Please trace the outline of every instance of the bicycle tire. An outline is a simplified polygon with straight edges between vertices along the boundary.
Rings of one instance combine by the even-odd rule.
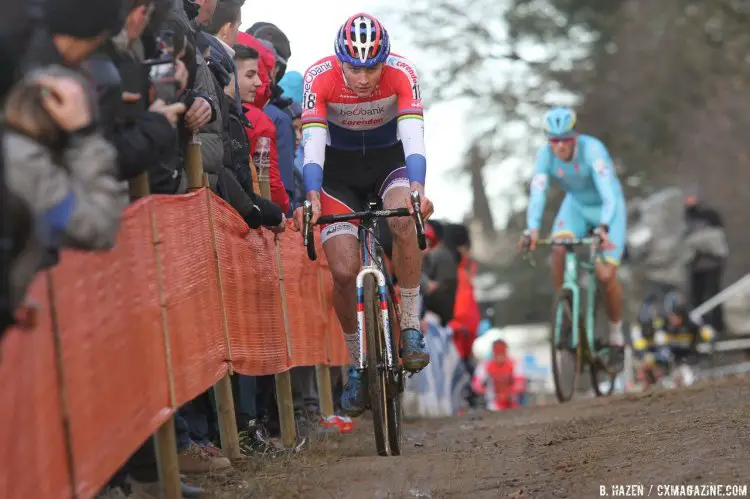
[[[570,393],[564,393],[562,385],[562,379],[561,366],[557,356],[558,352],[564,352],[571,353],[567,348],[558,348],[555,339],[555,332],[557,328],[557,312],[560,307],[568,307],[562,309],[562,320],[560,337],[564,340],[569,337],[572,331],[572,293],[566,289],[562,289],[556,293],[553,301],[552,316],[549,339],[551,351],[552,371],[555,389],[556,398],[561,403],[570,401],[575,393],[579,369],[581,352],[580,343],[576,349],[575,359],[573,373],[573,378],[571,384]],[[568,329],[567,335],[565,329]]]
[[[388,377],[386,399],[386,414],[390,455],[395,456],[401,455],[403,446],[402,417],[402,394],[404,390],[404,375],[399,356],[399,336],[400,328],[393,298],[389,293],[388,301],[390,321],[391,326],[390,331],[385,334],[390,334],[391,350],[391,355],[395,362],[396,371],[388,371],[389,375]]]
[[[388,441],[388,426],[386,414],[387,401],[386,403],[387,383],[386,371],[382,367],[384,363],[384,355],[382,327],[377,289],[375,278],[371,275],[366,275],[363,284],[364,289],[365,335],[366,347],[367,373],[369,400],[373,423],[375,440],[377,453],[382,456],[389,456]]]

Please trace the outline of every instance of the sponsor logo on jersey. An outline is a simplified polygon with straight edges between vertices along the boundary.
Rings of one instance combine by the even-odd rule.
[[[353,130],[368,130],[380,127],[396,117],[397,113],[397,99],[395,95],[393,96],[372,101],[353,103],[345,102],[328,103],[328,117],[331,122],[337,125]]]
[[[401,60],[396,62],[395,67],[404,70],[408,74],[412,81],[412,83],[417,84],[417,76],[414,70],[411,65]]]
[[[349,120],[345,119],[338,123],[342,126],[349,127],[368,126],[372,127],[373,126],[380,126],[383,122],[383,118],[374,118],[376,119],[364,120]]]
[[[312,87],[312,83],[317,76],[323,73],[332,69],[334,67],[330,61],[325,62],[317,65],[310,68],[306,73],[305,78],[304,91],[309,92]]]
[[[353,109],[339,109],[339,115],[343,117],[370,116],[377,116],[383,114],[385,111],[384,106],[380,105],[373,108],[368,108],[356,107]]]

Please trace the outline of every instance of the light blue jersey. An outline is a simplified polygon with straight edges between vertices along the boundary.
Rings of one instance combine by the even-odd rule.
[[[624,249],[626,232],[626,213],[624,195],[607,149],[601,141],[594,137],[586,135],[578,135],[574,156],[570,162],[561,161],[553,153],[549,144],[545,144],[537,153],[534,175],[531,182],[530,199],[527,214],[527,227],[531,229],[539,229],[546,201],[546,195],[550,178],[554,178],[567,194],[559,210],[552,232],[557,235],[570,234],[579,238],[585,237],[591,229],[603,224],[609,227],[610,240],[617,248],[604,253],[614,263],[618,263]]]

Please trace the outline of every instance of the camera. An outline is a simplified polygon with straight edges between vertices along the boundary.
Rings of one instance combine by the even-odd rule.
[[[145,60],[144,63],[149,69],[149,78],[154,89],[155,99],[160,99],[167,104],[176,103],[179,84],[176,77],[176,66],[174,52],[173,32],[169,31],[162,31],[157,37],[157,45],[159,53],[159,58]]]

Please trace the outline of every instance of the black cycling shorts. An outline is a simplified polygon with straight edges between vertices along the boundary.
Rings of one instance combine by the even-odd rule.
[[[327,147],[326,152],[321,197],[321,214],[325,215],[349,213],[366,209],[368,200],[374,195],[382,199],[389,190],[395,187],[409,187],[409,183],[402,143],[398,142],[395,146],[379,149],[368,149],[365,154],[361,151],[346,151]],[[348,234],[357,236],[356,221],[331,224],[321,227],[321,238],[323,242],[333,236]]]

